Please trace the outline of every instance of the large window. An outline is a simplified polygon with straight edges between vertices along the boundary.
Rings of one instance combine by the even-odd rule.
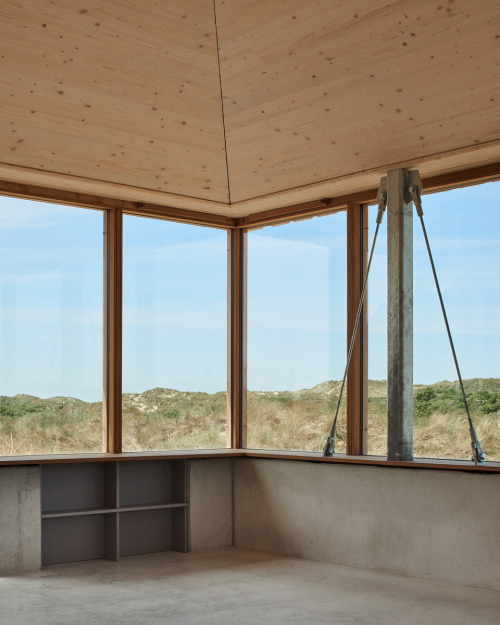
[[[246,225],[243,234],[229,237],[234,267],[228,268],[228,232],[214,216],[202,226],[122,213],[121,207],[97,210],[0,197],[0,455],[101,452],[109,442],[109,450],[133,452],[226,447],[231,439],[250,449],[322,452],[333,421],[346,362],[346,355],[362,282],[362,269],[373,239],[377,208],[350,201],[347,210],[254,229]],[[496,208],[500,181],[436,193],[423,193],[424,217],[474,424],[488,461],[500,461],[500,290],[500,214]],[[419,220],[414,209],[413,238],[414,293],[413,350],[414,457],[470,459],[471,451],[467,418]],[[367,297],[337,423],[335,453],[387,455],[387,215],[380,230],[368,282]]]
[[[500,183],[496,182],[452,190],[423,196],[424,219],[432,251],[474,425],[488,460],[500,460],[500,296],[500,218],[497,199]],[[414,210],[413,224],[414,302],[413,342],[414,356],[414,457],[471,459],[471,450],[467,417],[419,218]],[[384,219],[384,228],[380,230],[369,280],[368,299],[369,336],[368,397],[368,454],[385,455],[387,450],[387,240]],[[373,235],[377,208],[369,207],[370,244]]]
[[[480,440],[488,460],[500,460],[500,215],[498,209],[500,182],[496,182],[423,196],[424,218],[449,320],[471,413]],[[471,453],[467,418],[419,220],[415,217],[414,230],[414,456],[419,457],[470,459]]]
[[[102,247],[103,217],[101,212],[0,197],[0,455],[14,455],[102,451],[103,278],[103,260]]]
[[[124,219],[123,320],[123,445],[124,451],[225,447],[227,424],[226,410],[227,306],[227,233],[222,230],[125,215]]]
[[[282,225],[265,227],[248,233],[248,345],[247,396],[248,448],[321,451],[324,446],[333,418],[346,358],[346,212]],[[343,405],[337,432],[337,450],[345,452],[345,413]]]

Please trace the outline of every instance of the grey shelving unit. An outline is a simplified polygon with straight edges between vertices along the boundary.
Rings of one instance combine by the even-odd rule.
[[[188,551],[188,507],[187,469],[185,460],[142,460],[138,461],[119,461],[48,464],[42,466],[42,564],[48,564],[104,558],[116,560],[121,556],[172,550],[184,552]]]

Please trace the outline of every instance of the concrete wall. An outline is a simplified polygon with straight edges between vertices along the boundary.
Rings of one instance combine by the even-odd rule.
[[[189,461],[190,497],[190,544],[193,551],[232,546],[261,550],[359,568],[424,578],[468,586],[500,590],[500,475],[314,463],[299,461],[252,459],[221,459],[210,458]],[[40,506],[40,475],[38,467],[0,467],[0,573],[39,569],[41,565]]]
[[[234,461],[230,459],[214,459],[205,459],[193,460],[189,461],[190,473],[189,479],[190,485],[190,545],[191,551],[195,551],[232,546],[233,542],[233,473]]]
[[[500,475],[476,474],[457,472],[314,463],[246,458],[235,462],[235,546],[271,552],[365,569],[431,579],[456,584],[500,590]]]
[[[0,574],[37,569],[41,568],[41,531],[40,508],[40,474],[39,467],[6,467],[0,469]]]

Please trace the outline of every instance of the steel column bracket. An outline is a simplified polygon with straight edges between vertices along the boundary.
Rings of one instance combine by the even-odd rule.
[[[413,194],[411,187],[414,187],[416,192],[417,192],[419,197],[420,197],[423,191],[423,185],[421,180],[420,175],[418,170],[411,170],[407,172],[408,195],[407,202],[414,201]]]
[[[381,178],[377,194],[378,212],[376,222],[378,224],[382,224],[383,216],[387,206],[387,176]]]
[[[423,213],[421,197],[423,190],[423,186],[418,170],[414,170],[407,173],[408,177],[408,181],[409,201],[413,202],[418,216],[422,218]]]

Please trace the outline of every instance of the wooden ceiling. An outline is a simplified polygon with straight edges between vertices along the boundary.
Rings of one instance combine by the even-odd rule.
[[[377,187],[379,175],[394,166],[418,167],[426,176],[500,161],[500,5],[497,0],[359,0],[352,2],[325,0],[158,0],[89,2],[70,0],[4,0],[0,5],[0,56],[2,84],[0,95],[0,179],[233,216],[242,216],[280,206]]]

